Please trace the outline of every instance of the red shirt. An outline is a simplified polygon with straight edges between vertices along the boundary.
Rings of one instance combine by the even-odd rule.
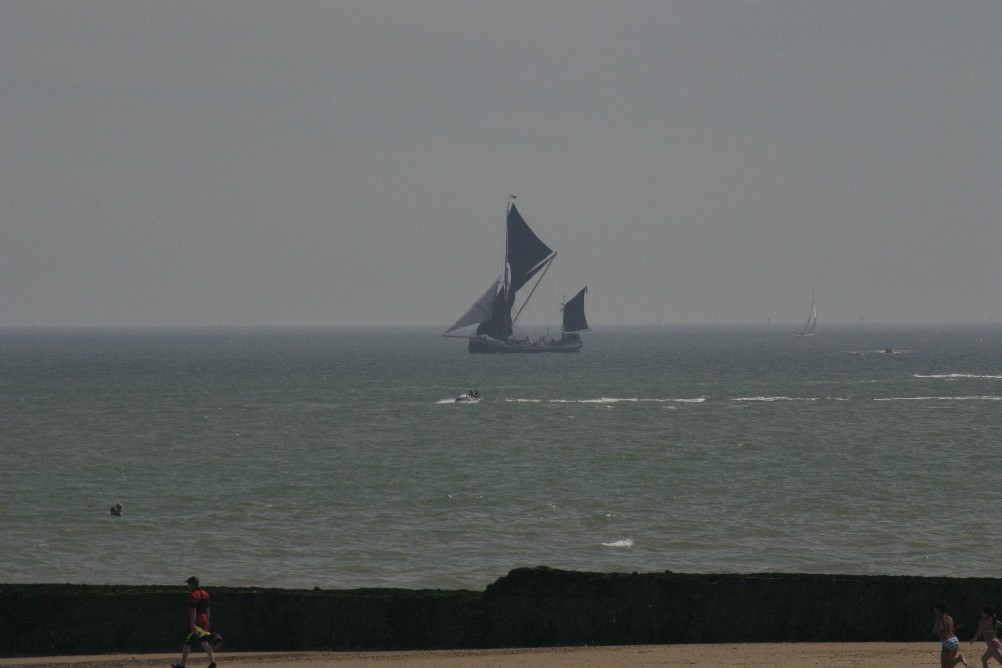
[[[210,600],[208,592],[199,588],[190,592],[187,599],[187,606],[190,610],[192,608],[196,609],[195,625],[206,631],[210,630],[209,623],[208,609],[210,605]]]

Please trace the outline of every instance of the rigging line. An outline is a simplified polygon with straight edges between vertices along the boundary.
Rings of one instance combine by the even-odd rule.
[[[559,292],[557,282],[551,280],[550,285],[550,295],[549,304],[557,301],[557,296]],[[548,309],[546,311],[547,315],[546,322],[546,337],[550,339],[550,332],[552,324],[552,310]],[[562,318],[563,304],[561,304],[560,317],[562,323]],[[553,263],[555,266],[556,258],[554,255]],[[561,331],[562,329],[562,324],[561,325]]]
[[[512,320],[513,325],[531,298],[535,291],[557,256],[557,252],[555,251],[546,263],[546,267],[537,279],[531,291],[515,315]]]

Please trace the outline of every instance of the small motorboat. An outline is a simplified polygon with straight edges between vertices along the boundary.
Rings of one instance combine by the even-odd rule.
[[[455,399],[455,403],[476,403],[480,402],[482,398],[478,390],[471,390],[470,392],[462,394]]]

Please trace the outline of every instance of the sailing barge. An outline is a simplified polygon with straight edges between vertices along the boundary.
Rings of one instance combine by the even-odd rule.
[[[476,324],[478,329],[468,337],[468,353],[532,353],[579,352],[583,344],[579,332],[589,330],[584,311],[584,296],[587,292],[587,286],[563,304],[562,332],[559,339],[545,337],[532,341],[514,336],[514,324],[556,257],[556,252],[549,248],[528,226],[512,201],[507,212],[507,233],[504,269],[502,274],[458,321],[448,329],[445,336],[456,330]],[[535,276],[535,281],[519,308],[515,309],[517,292],[530,283]]]

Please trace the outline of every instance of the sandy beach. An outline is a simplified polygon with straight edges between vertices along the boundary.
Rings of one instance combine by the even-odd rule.
[[[386,652],[219,653],[216,660],[220,668],[253,667],[278,668],[335,666],[339,668],[508,668],[640,668],[682,666],[689,668],[731,667],[814,668],[854,668],[865,665],[874,665],[883,668],[910,668],[939,665],[939,643],[815,643],[670,645],[512,649]],[[98,656],[12,658],[0,659],[0,666],[7,668],[49,666],[65,666],[73,668],[132,668],[165,667],[179,658],[177,654],[135,654]],[[962,643],[962,650],[972,666],[977,665],[985,644]],[[203,654],[189,658],[188,667],[199,668],[208,664]]]

